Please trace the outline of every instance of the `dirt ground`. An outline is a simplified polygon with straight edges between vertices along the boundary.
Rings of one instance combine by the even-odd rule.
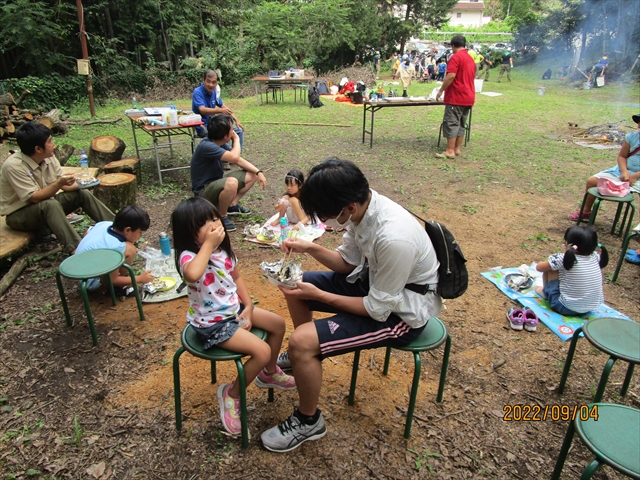
[[[357,478],[394,479],[417,478],[466,479],[470,478],[525,479],[549,478],[568,424],[563,421],[504,421],[504,408],[509,405],[582,405],[590,402],[607,357],[584,340],[580,341],[564,395],[555,393],[568,346],[541,324],[535,333],[511,331],[504,314],[514,304],[479,274],[498,265],[513,266],[542,260],[556,249],[568,224],[566,206],[576,204],[575,191],[557,195],[519,195],[519,201],[483,202],[476,214],[438,202],[430,207],[428,217],[444,221],[453,230],[467,258],[470,275],[469,291],[461,298],[447,301],[440,317],[446,325],[453,342],[443,403],[436,403],[437,383],[442,360],[442,349],[423,354],[423,368],[411,439],[404,440],[403,431],[414,360],[407,353],[393,351],[389,376],[382,376],[383,349],[362,352],[355,406],[347,405],[352,355],[326,359],[320,404],[329,432],[321,441],[309,442],[289,454],[271,454],[261,446],[259,434],[289,416],[297,402],[296,392],[276,392],[274,403],[268,403],[266,392],[251,385],[248,390],[250,447],[241,450],[240,441],[222,434],[216,394],[206,363],[185,353],[181,359],[183,431],[176,433],[171,362],[185,323],[186,298],[160,304],[144,304],[146,320],[140,322],[133,298],[111,305],[108,296],[94,295],[92,301],[100,345],[93,348],[79,295],[71,282],[65,283],[75,327],[66,327],[53,275],[60,259],[45,260],[27,269],[0,301],[2,315],[0,341],[0,471],[4,478],[196,479]],[[261,307],[289,317],[281,293],[260,275],[259,262],[279,258],[278,250],[243,242],[241,232],[248,219],[238,220],[238,231],[231,234],[245,281]],[[617,284],[605,283],[606,303],[636,319],[640,319],[638,267],[624,264]],[[154,247],[159,230],[165,230],[171,211],[189,191],[185,176],[181,192],[170,193],[155,201],[140,193],[138,203],[149,211],[154,223],[145,236]],[[627,368],[615,365],[604,399],[640,408],[640,376],[636,373],[626,398],[617,395]],[[591,458],[577,439],[566,463],[563,478],[576,478]],[[279,188],[266,195],[254,195],[244,204],[269,216]],[[367,171],[373,188],[399,201],[398,184]],[[432,199],[432,193],[410,181],[402,185],[404,195],[410,195],[414,204]],[[620,245],[608,232],[613,215],[610,209],[600,214],[598,231],[604,241]],[[521,243],[536,244],[531,232],[545,232],[551,241],[526,253]],[[514,191],[502,185],[489,185],[490,198],[513,198]],[[456,206],[473,201],[473,190],[456,185]],[[230,362],[218,367],[218,382],[231,381],[236,369]],[[317,241],[332,248],[340,244],[340,234],[327,233]],[[620,478],[612,469],[602,468],[594,479]],[[282,178],[286,166],[276,163],[268,178]],[[317,267],[311,259],[300,258],[306,270]],[[404,168],[400,160],[392,160],[391,168]],[[52,242],[42,242],[37,248],[53,248]],[[611,274],[618,256],[606,272]]]

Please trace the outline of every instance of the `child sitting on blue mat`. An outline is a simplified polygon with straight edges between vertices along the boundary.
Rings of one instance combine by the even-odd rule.
[[[543,287],[536,287],[535,291],[548,301],[552,310],[564,316],[581,316],[597,308],[604,302],[602,273],[601,269],[608,265],[608,253],[605,247],[601,247],[601,255],[595,252],[598,242],[597,235],[595,231],[589,227],[581,226],[571,226],[564,234],[566,252],[554,254],[548,257],[548,261],[538,263],[535,267],[537,271],[543,272]]]

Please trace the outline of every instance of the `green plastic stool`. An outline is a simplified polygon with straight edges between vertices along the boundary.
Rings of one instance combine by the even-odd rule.
[[[145,319],[135,275],[131,266],[127,265],[123,255],[118,251],[106,249],[95,249],[72,255],[61,263],[56,274],[56,281],[68,327],[73,325],[72,323],[62,283],[61,276],[72,279],[80,280],[81,294],[91,333],[94,347],[98,345],[98,340],[87,292],[87,279],[104,276],[108,277],[108,283],[113,305],[116,305],[116,298],[110,274],[121,267],[126,268],[130,275],[141,321]]]
[[[581,207],[576,224],[577,225],[581,224],[584,206],[588,195],[594,195],[595,199],[587,226],[590,226],[594,224],[602,200],[616,202],[618,203],[617,210],[611,230],[610,234],[620,237],[625,229],[625,237],[629,234],[630,228],[632,224],[635,211],[635,207],[633,203],[633,192],[623,197],[604,196],[599,193],[597,187],[590,187],[585,194]],[[627,204],[624,214],[618,233],[614,233],[624,204]],[[628,215],[630,209],[632,214]]]
[[[298,103],[297,102],[297,94],[299,90],[300,92],[300,100],[304,103],[308,97],[308,91],[309,85],[305,84],[295,84],[293,85],[294,93],[294,102]]]
[[[626,236],[623,242],[622,247],[621,253],[619,258],[615,272],[612,278],[612,282],[616,282],[618,276],[623,262],[628,249],[630,240],[634,237],[640,235],[640,223],[633,230],[633,231]]]
[[[596,457],[584,470],[580,478],[584,480],[590,479],[600,466],[607,465],[619,472],[634,479],[640,479],[640,410],[623,405],[603,403],[594,403],[580,409],[585,415],[577,414],[575,420],[570,423],[551,478],[555,480],[559,480],[575,431],[584,444]],[[597,420],[589,414],[597,411]]]
[[[241,415],[242,447],[247,449],[249,441],[246,402],[246,378],[243,364],[241,359],[247,355],[226,350],[215,346],[204,351],[201,341],[191,325],[187,325],[183,331],[181,339],[183,345],[174,353],[173,365],[176,430],[182,430],[182,420],[180,386],[180,378],[179,357],[186,351],[197,357],[211,362],[211,384],[217,383],[216,362],[233,360],[237,368],[240,385],[240,403]],[[250,332],[262,340],[266,340],[267,334],[264,330],[257,328],[252,328]],[[268,388],[268,402],[274,402],[273,388]]]
[[[622,396],[626,395],[632,377],[635,364],[640,363],[640,324],[632,321],[612,318],[595,318],[588,321],[581,327],[576,330],[572,338],[560,383],[557,389],[558,393],[562,394],[564,389],[579,336],[582,331],[585,337],[593,346],[610,355],[602,374],[594,401],[598,403],[602,400],[610,372],[616,360],[620,359],[629,363],[624,382],[620,394]]]
[[[432,317],[428,322],[420,336],[407,346],[401,347],[386,347],[386,353],[383,374],[387,376],[391,351],[392,348],[404,351],[413,352],[415,364],[413,379],[404,433],[404,437],[408,439],[410,436],[420,378],[421,366],[421,361],[420,352],[432,350],[437,348],[446,342],[440,377],[437,401],[442,403],[444,386],[448,367],[449,356],[451,345],[451,339],[447,332],[445,325],[436,317]],[[361,350],[354,351],[354,358],[349,397],[348,401],[349,405],[353,405],[354,401],[360,355]]]

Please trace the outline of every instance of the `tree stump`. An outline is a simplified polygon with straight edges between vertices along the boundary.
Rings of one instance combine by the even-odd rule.
[[[98,178],[101,182],[93,191],[94,196],[100,200],[110,209],[115,212],[128,205],[135,205],[136,201],[137,185],[136,176],[128,173],[114,173],[100,176]]]
[[[106,164],[115,161],[120,160],[127,145],[122,140],[116,137],[107,135],[97,137],[92,140],[88,157],[90,166],[103,169]]]
[[[104,174],[119,173],[128,173],[136,175],[138,186],[141,182],[141,167],[140,162],[138,158],[124,158],[126,159],[117,160],[109,163],[104,166]]]

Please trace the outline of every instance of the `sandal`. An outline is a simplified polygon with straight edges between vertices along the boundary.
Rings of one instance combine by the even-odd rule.
[[[630,263],[640,265],[640,255],[636,251],[631,249],[632,250],[627,250],[626,254],[625,255],[625,260]]]
[[[510,327],[514,330],[523,330],[524,318],[524,311],[521,309],[517,309],[513,307],[508,310],[507,316],[508,321],[509,319]]]
[[[580,215],[580,211],[578,211],[574,213],[569,215],[568,218],[573,221],[577,221],[579,219]],[[582,220],[589,220],[591,215],[591,212],[583,212],[582,215]]]
[[[524,308],[524,329],[531,332],[535,332],[536,331],[539,320],[536,314],[530,308]]]

